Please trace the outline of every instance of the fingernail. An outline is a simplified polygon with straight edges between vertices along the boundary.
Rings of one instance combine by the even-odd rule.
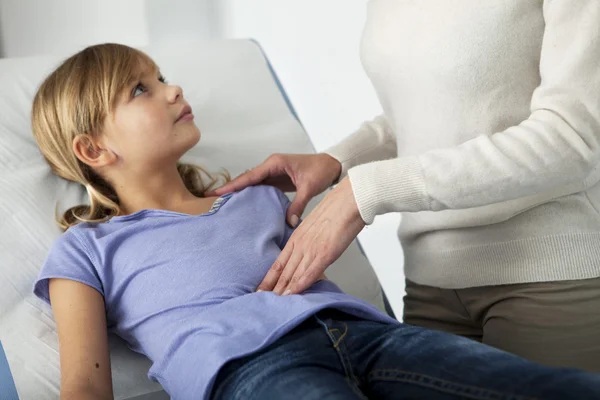
[[[261,289],[256,290],[257,294],[259,292],[263,292],[263,290]]]
[[[290,223],[291,227],[295,228],[297,226],[299,221],[299,217],[296,215],[292,215],[290,218]]]
[[[286,296],[291,294],[291,289],[290,291],[289,289],[285,291],[282,295],[282,296]]]

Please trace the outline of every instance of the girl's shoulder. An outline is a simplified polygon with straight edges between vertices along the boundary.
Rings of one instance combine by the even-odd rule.
[[[94,224],[85,222],[87,223],[81,223],[74,225],[69,228],[59,236],[56,239],[53,244],[52,250],[56,251],[58,249],[73,249],[78,248],[85,251],[87,247],[85,243],[87,240],[88,231],[94,228]]]
[[[267,185],[257,185],[248,187],[235,194],[234,197],[237,197],[241,200],[252,202],[262,202],[262,204],[271,204],[274,206],[279,206],[285,210],[290,202],[287,196],[279,189],[273,186]]]
[[[95,247],[95,241],[98,239],[115,232],[109,221],[100,223],[84,222],[73,225],[56,238],[53,244],[52,243],[50,254],[55,251],[61,252],[66,251],[79,251],[90,254]]]

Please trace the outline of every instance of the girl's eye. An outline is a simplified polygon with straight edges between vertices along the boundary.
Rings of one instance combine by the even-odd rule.
[[[163,75],[160,75],[158,79],[161,83],[166,84],[168,84],[168,81],[166,79]]]
[[[146,90],[146,88],[140,83],[138,84],[137,84],[132,93],[132,96],[135,97],[139,96],[139,95],[144,93]]]

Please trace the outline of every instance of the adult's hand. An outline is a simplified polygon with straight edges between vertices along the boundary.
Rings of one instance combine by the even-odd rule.
[[[281,295],[296,294],[304,291],[320,278],[327,267],[337,260],[348,247],[365,225],[360,215],[353,193],[349,179],[347,176],[330,192],[325,197],[292,234],[284,249],[274,263],[257,290],[266,291],[272,290],[276,293]]]
[[[240,190],[246,187],[259,184],[265,184],[274,186],[285,192],[296,191],[296,196],[288,209],[286,218],[290,226],[295,228],[308,202],[315,196],[321,193],[334,183],[339,177],[341,173],[341,164],[334,158],[326,154],[301,155],[287,154],[275,154],[269,157],[260,165],[242,174],[227,184],[206,195],[221,195]]]

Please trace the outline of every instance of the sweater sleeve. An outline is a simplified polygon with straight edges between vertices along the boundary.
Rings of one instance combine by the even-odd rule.
[[[600,69],[597,64],[600,57],[600,0],[563,1],[559,0],[545,0],[543,8],[545,26],[540,63],[541,82],[532,95],[529,117],[518,125],[490,135],[481,135],[456,147],[439,149],[413,156],[371,163],[354,167],[348,173],[361,215],[366,223],[371,223],[376,215],[391,212],[438,211],[448,209],[464,209],[498,203],[539,193],[576,182],[584,182],[600,160]]]
[[[396,138],[385,116],[381,115],[372,120],[364,123],[359,129],[340,143],[324,152],[339,160],[342,166],[341,179],[346,176],[348,170],[353,167],[362,164],[374,161],[393,158],[397,156]]]

